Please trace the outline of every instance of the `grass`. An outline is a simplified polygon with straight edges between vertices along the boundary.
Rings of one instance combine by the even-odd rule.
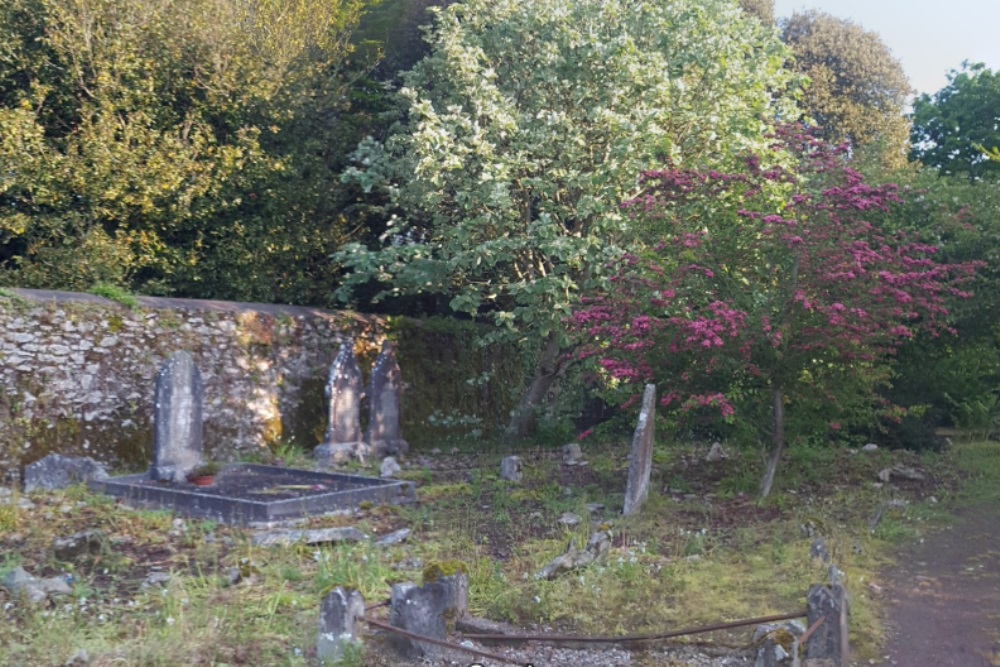
[[[90,289],[90,293],[114,301],[131,309],[136,309],[139,305],[138,299],[133,295],[117,285],[102,283],[97,283]]]
[[[539,449],[523,452],[525,478],[517,485],[498,478],[500,452],[454,456],[438,470],[410,470],[407,477],[419,481],[418,504],[402,508],[365,505],[351,522],[372,535],[407,526],[414,532],[406,544],[382,550],[369,546],[256,548],[241,529],[176,518],[169,513],[127,510],[80,487],[57,493],[29,495],[33,510],[0,503],[0,576],[19,564],[37,576],[73,575],[75,595],[39,609],[19,605],[0,589],[0,665],[60,665],[78,650],[87,650],[93,667],[262,664],[288,666],[312,665],[319,600],[335,585],[359,589],[369,604],[387,599],[392,583],[419,580],[421,570],[429,561],[459,559],[468,564],[471,608],[476,614],[524,625],[539,623],[569,633],[635,634],[802,609],[809,586],[826,580],[826,567],[811,560],[803,525],[818,527],[828,541],[835,563],[845,572],[852,597],[852,647],[860,661],[878,657],[883,636],[878,578],[896,548],[948,519],[945,511],[928,497],[972,503],[1000,498],[1000,445],[969,442],[942,456],[883,452],[869,454],[817,447],[790,448],[772,498],[760,502],[754,494],[761,469],[760,453],[733,451],[725,462],[705,463],[703,448],[663,447],[656,451],[651,495],[639,516],[620,517],[627,463],[625,447],[588,448],[586,468],[562,466],[557,451]],[[604,560],[550,582],[533,576],[573,540],[581,548],[598,527],[612,532],[614,545]],[[92,528],[103,531],[102,549],[67,562],[57,562],[50,552],[53,538]],[[931,481],[892,486],[875,484],[877,471],[899,461],[935,474]],[[704,635],[697,639],[724,646],[745,646],[748,631]],[[874,532],[869,528],[873,512],[893,498],[910,501],[905,512],[886,512]],[[347,664],[393,664],[370,650],[351,656]],[[289,463],[302,461],[299,449],[288,443],[271,454]],[[141,585],[152,572],[170,572],[166,587]],[[345,517],[310,519],[308,528],[345,524]],[[578,526],[566,527],[557,521],[567,511],[584,518]],[[591,516],[590,503],[606,506]],[[376,473],[377,461],[362,470]]]

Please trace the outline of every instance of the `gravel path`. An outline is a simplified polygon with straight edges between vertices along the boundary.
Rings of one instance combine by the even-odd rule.
[[[704,652],[694,648],[681,647],[669,650],[663,649],[645,652],[635,652],[613,649],[570,650],[547,647],[535,647],[528,649],[497,648],[493,647],[486,650],[510,657],[515,663],[503,663],[471,656],[456,656],[452,658],[418,662],[412,665],[435,667],[510,667],[517,664],[538,667],[648,667],[748,667],[754,663],[749,653],[720,655]],[[470,647],[482,648],[469,642]]]
[[[890,638],[886,657],[879,667],[994,667],[1000,665],[1000,507],[979,507],[962,512],[958,522],[948,529],[930,535],[910,553],[906,554],[889,578],[890,600],[889,604]]]

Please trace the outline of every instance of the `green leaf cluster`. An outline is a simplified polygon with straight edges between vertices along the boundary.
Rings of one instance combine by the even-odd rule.
[[[341,168],[336,150],[350,141],[336,121],[348,86],[344,77],[350,31],[363,8],[358,0],[12,0],[0,7],[0,253],[0,281],[28,286],[85,289],[97,283],[118,284],[139,292],[274,300],[307,298],[334,271],[325,260],[338,238],[335,173]]]
[[[912,148],[911,157],[948,175],[961,174],[973,179],[988,174],[1000,173],[1000,163],[988,153],[984,154],[980,147],[995,152],[1000,143],[1000,72],[993,72],[980,63],[966,63],[960,69],[949,72],[949,84],[933,95],[923,94],[914,100],[912,117]]]
[[[403,76],[404,121],[386,141],[368,140],[360,145],[344,180],[385,198],[389,224],[376,243],[348,245],[336,258],[351,270],[344,291],[374,280],[385,286],[381,296],[428,293],[447,294],[453,311],[494,321],[500,332],[541,340],[561,335],[562,321],[582,292],[601,282],[605,265],[640,237],[618,204],[636,191],[638,173],[666,161],[685,164],[724,165],[744,150],[764,147],[770,121],[797,114],[788,94],[797,80],[784,66],[788,53],[773,32],[726,0],[639,3],[622,0],[471,0],[440,10],[428,36],[432,53]]]
[[[902,66],[878,35],[851,21],[813,10],[794,14],[782,22],[783,40],[795,52],[794,69],[812,81],[801,99],[803,110],[820,126],[820,136],[832,143],[849,142],[855,151],[866,149],[876,152],[883,167],[891,169],[905,165],[909,130],[903,111],[911,88]]]

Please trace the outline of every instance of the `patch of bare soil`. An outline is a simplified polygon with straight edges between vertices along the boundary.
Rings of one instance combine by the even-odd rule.
[[[965,510],[953,526],[927,536],[923,542],[901,556],[899,566],[888,575],[890,640],[882,667],[991,667],[1000,665],[1000,508],[988,506]]]

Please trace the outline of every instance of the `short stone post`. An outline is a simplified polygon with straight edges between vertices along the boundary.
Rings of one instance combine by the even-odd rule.
[[[321,465],[344,463],[355,457],[363,461],[368,448],[363,441],[360,424],[360,409],[364,391],[363,378],[354,353],[354,344],[352,338],[343,342],[331,366],[325,388],[328,412],[328,423],[323,443],[314,450],[314,456]]]
[[[806,643],[804,667],[849,667],[848,624],[848,602],[845,587],[840,583],[833,583],[829,585],[816,585],[810,588],[807,597],[807,624],[810,628],[819,618],[826,617],[825,622],[815,630]]]
[[[411,583],[397,584],[392,587],[390,622],[391,626],[434,639],[445,640],[456,621],[468,612],[468,576],[462,571],[447,576],[437,572],[434,579],[419,587]],[[413,659],[425,656],[436,657],[443,655],[447,650],[435,645],[395,635],[392,641],[402,655]]]
[[[393,342],[385,341],[371,373],[369,395],[369,423],[365,439],[374,455],[379,458],[389,455],[405,454],[409,449],[409,445],[402,437],[400,429],[400,398],[402,385],[400,368],[395,358]]]
[[[641,409],[632,441],[627,483],[624,502],[623,515],[628,516],[638,513],[647,496],[652,463],[652,452],[654,441],[654,431],[656,388],[654,384],[646,384]]]
[[[359,630],[360,618],[364,615],[365,607],[364,601],[360,593],[354,590],[346,591],[338,586],[323,599],[320,610],[317,644],[317,656],[321,663],[326,662],[338,663],[342,660],[347,645],[361,643]]]
[[[502,479],[515,482],[519,482],[522,478],[521,459],[519,456],[508,456],[501,459],[500,474]]]
[[[796,664],[794,654],[798,644],[798,639],[806,630],[799,621],[791,621],[781,624],[769,624],[757,626],[752,637],[753,644],[757,646],[754,667],[789,667]]]
[[[154,415],[155,435],[154,439],[155,459],[150,471],[150,479],[177,482],[184,482],[189,472],[203,463],[203,421],[202,417],[203,387],[200,373],[190,353],[182,351],[174,354],[160,369],[156,377]]]

